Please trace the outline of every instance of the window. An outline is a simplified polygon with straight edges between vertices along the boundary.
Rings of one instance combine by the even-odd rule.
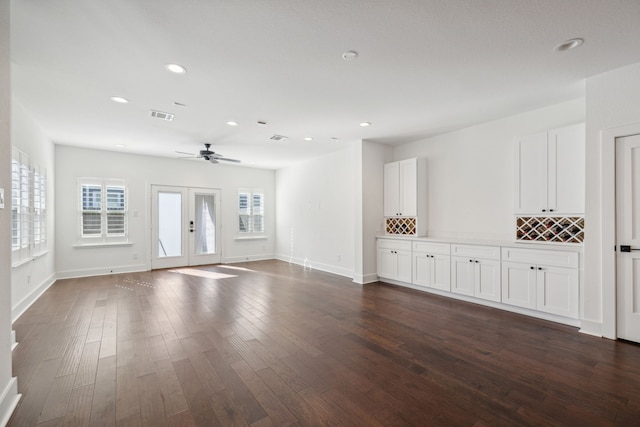
[[[12,194],[12,214],[11,233],[12,261],[14,265],[20,263],[41,252],[46,251],[46,223],[47,219],[46,210],[46,192],[47,188],[46,171],[37,166],[31,168],[29,156],[13,146],[12,153]]]
[[[80,194],[80,238],[86,243],[122,242],[127,240],[127,190],[125,180],[92,178],[79,178]]]
[[[264,195],[263,190],[256,190],[240,189],[239,192],[238,203],[239,233],[244,234],[259,234],[264,233],[265,228],[264,221]]]

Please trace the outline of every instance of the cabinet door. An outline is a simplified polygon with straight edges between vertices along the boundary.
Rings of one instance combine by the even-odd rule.
[[[451,291],[451,257],[448,255],[434,255],[431,259],[432,263],[432,274],[430,287],[447,291]]]
[[[412,283],[412,255],[411,251],[397,251],[396,255],[397,257],[397,262],[396,279],[403,282]]]
[[[515,154],[515,213],[520,214],[537,214],[547,210],[547,132],[537,134],[519,138],[516,142],[514,150]]]
[[[585,131],[584,124],[578,124],[549,132],[548,143],[548,210],[555,214],[584,214],[585,184]]]
[[[475,287],[474,283],[475,271],[475,263],[470,258],[460,257],[451,257],[451,292],[473,296]]]
[[[537,310],[572,318],[578,318],[579,297],[578,294],[578,270],[567,268],[539,266],[537,272]]]
[[[414,253],[413,260],[413,284],[417,285],[430,287],[431,283],[433,266],[433,262],[429,255],[425,253]]]
[[[384,186],[383,190],[384,206],[384,216],[389,217],[397,216],[400,212],[400,166],[399,162],[384,164]]]
[[[379,277],[390,278],[395,278],[397,273],[397,256],[392,249],[378,249],[377,264],[377,271]]]
[[[475,289],[475,296],[479,298],[500,302],[501,298],[501,280],[500,261],[480,259],[476,266]]]
[[[412,217],[417,216],[417,163],[416,159],[408,159],[399,162],[399,194],[399,214],[402,216],[407,216]]]
[[[534,309],[536,309],[536,299],[537,295],[536,288],[537,284],[536,279],[536,275],[537,271],[534,265],[506,262],[502,262],[502,302],[507,304]]]

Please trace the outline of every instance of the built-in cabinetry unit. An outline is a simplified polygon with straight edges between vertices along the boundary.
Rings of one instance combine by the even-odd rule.
[[[500,247],[493,246],[465,245],[455,244],[451,246],[452,280],[452,284],[451,288],[452,292],[473,296],[484,299],[496,301],[500,301],[500,286],[501,282],[500,277]]]
[[[578,124],[518,138],[515,145],[515,213],[519,215],[523,214],[564,215],[584,214],[585,176],[585,130],[584,123]]]
[[[502,294],[502,302],[509,304],[533,309],[570,318],[578,318],[579,296],[579,261],[577,252],[511,248],[502,248],[502,275],[503,279]]]
[[[384,164],[384,215],[387,221],[386,232],[390,234],[396,234],[420,236],[426,235],[426,217],[427,201],[426,186],[427,182],[426,171],[426,159],[413,158]]]
[[[451,291],[451,261],[450,250],[451,246],[449,243],[431,242],[421,242],[415,241],[412,248],[413,258],[413,269],[412,284],[447,291]]]
[[[410,283],[412,278],[412,256],[411,241],[394,240],[388,239],[389,240],[379,239],[377,242],[377,256],[378,276],[381,277]]]
[[[582,268],[581,259],[582,247],[566,245],[561,246],[509,243],[481,244],[471,241],[461,241],[451,242],[434,239],[385,236],[377,239],[378,263],[378,276],[393,283],[517,312],[577,326],[579,315],[579,284]]]

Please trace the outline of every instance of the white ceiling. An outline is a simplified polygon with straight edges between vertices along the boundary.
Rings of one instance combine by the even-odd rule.
[[[640,0],[625,0],[161,0],[15,0],[11,3],[13,95],[56,143],[103,149],[177,157],[176,150],[196,153],[204,142],[212,142],[214,151],[243,160],[244,165],[274,168],[339,149],[352,140],[371,139],[390,144],[405,142],[584,96],[584,78],[640,60]],[[553,52],[554,45],[576,36],[586,39],[583,47],[561,53]],[[149,117],[150,108],[175,114],[173,123]],[[174,75],[163,67],[170,62],[185,66],[188,74]],[[343,61],[342,52],[355,49],[360,55],[355,61]],[[109,99],[115,95],[129,98],[130,104],[116,104]],[[272,134],[289,136],[286,142],[271,142]],[[231,119],[240,123],[236,128],[225,124]],[[373,123],[368,128],[358,126],[364,120]]]

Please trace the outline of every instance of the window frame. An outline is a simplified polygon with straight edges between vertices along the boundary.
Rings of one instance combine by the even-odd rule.
[[[46,169],[36,165],[32,167],[30,157],[25,153],[16,147],[12,145],[11,180],[11,240],[12,266],[16,267],[47,252],[47,211],[46,206],[47,194],[47,176]]]
[[[238,188],[237,208],[238,224],[237,232],[240,237],[247,237],[264,236],[266,231],[265,216],[265,193],[263,189],[258,189]],[[261,229],[256,230],[256,218],[260,218]],[[257,196],[261,202],[258,205],[254,204]],[[245,202],[242,201],[245,197]]]
[[[125,179],[79,177],[78,182],[78,239],[81,245],[99,245],[129,242],[129,231],[128,227],[129,219],[128,187]],[[112,224],[117,225],[116,232],[112,232]],[[92,218],[93,223],[87,222],[88,217]],[[112,223],[113,218],[119,218]],[[118,192],[120,195],[114,197]]]

